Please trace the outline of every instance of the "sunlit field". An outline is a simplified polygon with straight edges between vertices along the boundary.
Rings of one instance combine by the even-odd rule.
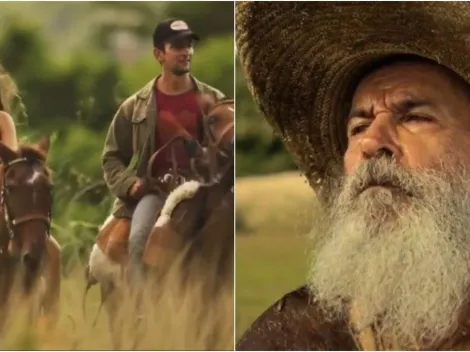
[[[215,278],[196,278],[196,284],[185,286],[181,284],[180,278],[176,270],[161,286],[161,292],[146,292],[153,300],[152,305],[146,299],[142,310],[145,315],[145,326],[138,330],[134,320],[130,303],[123,303],[120,307],[119,321],[122,328],[120,349],[133,350],[233,350],[233,286],[228,284],[214,299],[208,299],[205,293],[205,284]],[[64,279],[62,284],[61,309],[60,319],[54,330],[44,330],[40,319],[35,327],[25,322],[26,312],[21,308],[15,311],[2,338],[0,349],[94,350],[113,349],[106,312],[104,306],[99,315],[100,295],[98,284],[91,288],[86,299],[86,319],[82,310],[82,303],[86,283],[82,268],[77,268],[69,277]]]
[[[237,219],[236,268],[236,338],[238,339],[254,320],[275,301],[285,294],[303,284],[306,272],[307,258],[307,243],[305,237],[309,230],[314,195],[304,179],[300,177],[298,173],[287,172],[266,176],[241,178],[237,180],[236,189]]]

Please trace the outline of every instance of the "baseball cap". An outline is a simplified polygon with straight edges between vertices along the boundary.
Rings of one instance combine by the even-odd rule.
[[[160,47],[164,45],[164,43],[169,42],[176,39],[184,37],[190,37],[196,40],[200,40],[199,39],[198,35],[191,30],[186,22],[180,19],[172,18],[163,21],[158,24],[153,34],[153,41],[154,47]]]

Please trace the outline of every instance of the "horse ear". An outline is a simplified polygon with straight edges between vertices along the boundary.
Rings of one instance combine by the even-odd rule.
[[[39,149],[47,156],[48,153],[50,148],[50,137],[48,136],[46,136],[42,138],[38,144]]]
[[[1,142],[0,143],[0,158],[2,161],[2,162],[6,164],[18,157],[17,153]]]

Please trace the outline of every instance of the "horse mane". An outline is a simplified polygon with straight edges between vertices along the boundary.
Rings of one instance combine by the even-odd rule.
[[[45,153],[41,151],[38,147],[32,144],[23,144],[18,147],[19,149],[19,154],[29,160],[33,162],[38,161],[42,163],[45,163],[46,159],[46,157]]]
[[[214,109],[216,106],[228,104],[232,104],[234,103],[234,99],[226,97],[224,97],[224,98],[218,101],[214,106]]]
[[[45,172],[47,177],[50,179],[52,171],[47,167],[46,162],[47,157],[45,153],[39,149],[37,145],[31,144],[23,144],[18,146],[18,154],[23,157],[27,159],[30,163],[39,163],[44,165]]]
[[[226,97],[220,100],[214,105],[212,107],[210,111],[209,110],[209,114],[218,107],[224,105],[234,104],[234,99]]]

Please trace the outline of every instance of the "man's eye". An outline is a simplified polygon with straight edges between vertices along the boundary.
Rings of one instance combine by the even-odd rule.
[[[406,114],[408,115],[404,115],[401,119],[402,122],[431,122],[434,120],[428,116],[412,114]]]
[[[353,127],[350,132],[351,136],[353,136],[359,133],[363,132],[367,129],[368,125],[366,124],[361,124]]]

